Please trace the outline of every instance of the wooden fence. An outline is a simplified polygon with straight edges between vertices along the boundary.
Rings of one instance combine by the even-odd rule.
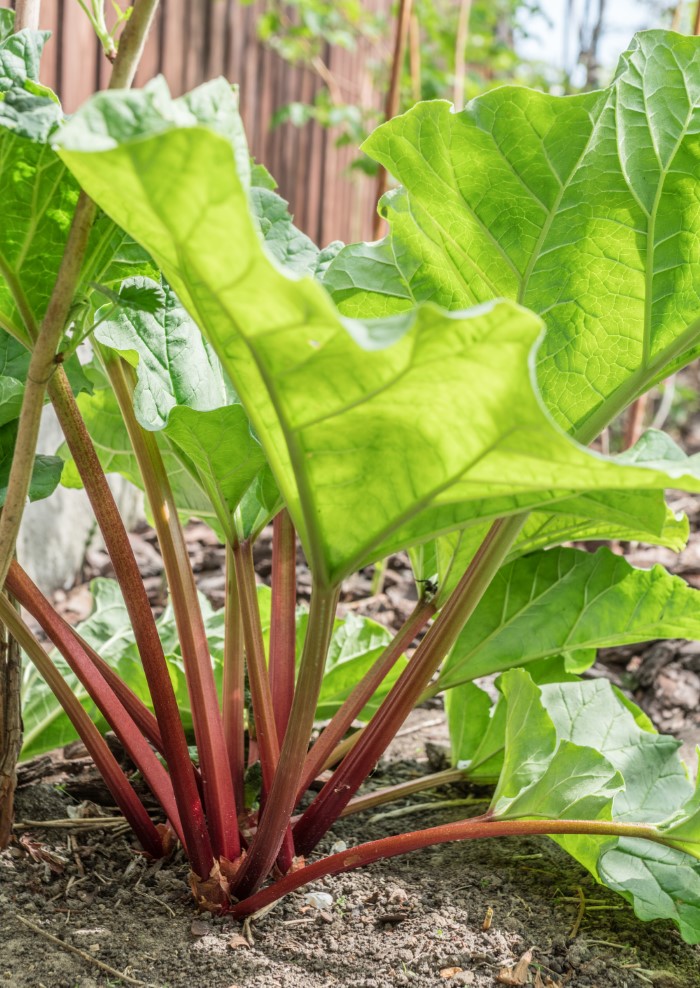
[[[277,109],[293,101],[310,102],[322,83],[316,72],[291,66],[257,41],[256,26],[263,4],[242,5],[236,0],[162,0],[136,80],[139,86],[160,72],[164,75],[176,96],[219,74],[240,85],[241,110],[252,154],[274,174],[299,226],[321,246],[333,239],[351,240],[370,239],[374,207],[374,182],[361,172],[348,167],[357,153],[351,146],[336,147],[337,135],[311,121],[300,129],[288,123],[272,128],[271,120]],[[43,0],[40,26],[53,32],[42,61],[42,81],[57,91],[67,112],[73,111],[96,90],[105,86],[110,67],[77,0]],[[385,54],[362,43],[355,52],[327,48],[324,59],[344,100],[373,110],[382,106],[382,96],[373,82],[373,68]],[[365,0],[365,7],[388,13],[392,0]]]

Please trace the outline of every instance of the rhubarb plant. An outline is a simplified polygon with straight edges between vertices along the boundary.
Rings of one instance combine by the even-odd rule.
[[[628,899],[640,917],[672,919],[688,942],[700,942],[700,831],[697,796],[673,739],[659,736],[643,713],[605,681],[584,678],[598,648],[671,636],[700,639],[700,593],[660,568],[638,570],[606,547],[590,553],[567,543],[635,539],[680,550],[688,538],[688,522],[667,508],[665,488],[700,493],[700,460],[653,431],[630,449],[609,458],[587,447],[633,400],[700,354],[700,288],[698,192],[700,40],[653,31],[634,38],[607,90],[563,98],[505,86],[455,112],[443,101],[422,104],[378,128],[363,147],[399,183],[378,205],[390,228],[382,242],[318,248],[296,228],[267,171],[250,159],[233,87],[219,79],[175,100],[163,80],[98,94],[69,120],[35,78],[44,36],[21,31],[0,41],[0,181],[10,220],[0,232],[0,321],[6,355],[0,382],[7,476],[0,542],[6,589],[44,630],[46,647],[3,595],[0,615],[35,668],[24,676],[27,754],[79,733],[146,853],[163,856],[178,839],[189,861],[191,887],[199,907],[245,917],[308,881],[442,841],[531,834],[550,835],[596,877]],[[12,557],[12,533],[35,442],[12,443],[44,400],[43,381],[29,373],[53,337],[46,390],[64,431],[62,483],[85,487],[117,578],[94,585],[95,610],[84,626],[70,628]],[[317,857],[315,850],[339,817],[458,778],[495,786],[484,814]],[[448,772],[384,791],[358,792],[414,705],[444,691],[455,765]],[[364,618],[336,616],[343,581],[360,568],[398,550],[409,551],[419,592],[415,608],[395,636]],[[156,623],[105,476],[116,471],[142,488],[157,535],[169,592],[168,610]],[[181,526],[192,515],[210,523],[226,548],[226,607],[217,613],[197,593]],[[101,736],[107,726],[115,732],[163,810],[156,827]],[[252,546],[268,523],[273,525],[271,588],[256,584]],[[310,607],[296,607],[297,541],[313,578]],[[88,339],[93,351],[88,366],[76,366],[75,352]],[[498,675],[496,702],[474,681]],[[139,0],[126,28],[144,26]],[[259,764],[259,787],[251,787],[247,766]]]

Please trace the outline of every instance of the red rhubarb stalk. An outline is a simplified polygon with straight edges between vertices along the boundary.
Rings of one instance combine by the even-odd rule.
[[[662,844],[670,844],[649,825],[615,823],[607,821],[567,820],[528,820],[498,821],[485,815],[467,820],[385,838],[359,845],[342,852],[328,856],[289,874],[248,898],[236,904],[231,911],[234,917],[243,918],[256,912],[298,888],[326,876],[338,874],[382,860],[427,847],[453,841],[512,836],[570,834],[643,838]]]
[[[225,755],[226,745],[207,638],[187,549],[176,505],[155,435],[143,429],[136,419],[133,404],[134,370],[108,350],[99,349],[121,411],[139,467],[155,524],[171,597],[185,670],[204,791],[204,800],[214,853],[229,861],[236,861],[240,854],[240,842],[232,779]]]
[[[397,681],[351,751],[336,770],[294,828],[295,846],[299,855],[308,855],[327,831],[360,787],[395,735],[475,608],[503,560],[512,542],[523,523],[522,516],[498,521],[492,527],[464,575]]]
[[[334,715],[306,757],[302,786],[298,795],[297,803],[313,781],[323,770],[334,751],[353,722],[375,693],[396,662],[435,613],[435,606],[427,600],[420,600],[413,611],[397,634],[368,672],[356,686]]]
[[[49,395],[92,507],[121,589],[134,633],[162,736],[164,752],[172,782],[192,867],[200,877],[205,878],[210,874],[214,859],[203,810],[176,699],[159,636],[143,582],[123,523],[93,444],[79,410],[63,368],[59,366],[49,386]]]
[[[67,626],[58,616],[48,601],[14,561],[5,582],[8,590],[39,624],[66,661],[121,742],[127,754],[138,768],[173,827],[179,839],[186,845],[170,779],[167,772],[115,693]]]
[[[244,808],[245,741],[245,726],[244,722],[245,702],[244,690],[245,678],[243,629],[233,554],[228,544],[226,550],[226,587],[222,708],[223,726],[236,804],[240,811]]]
[[[273,532],[271,599],[270,658],[269,673],[273,707],[278,739],[282,742],[286,730],[294,694],[296,643],[296,539],[294,527],[287,510],[283,509],[273,520]]]
[[[155,858],[162,857],[163,853],[162,839],[138,797],[103,738],[74,694],[41,645],[25,624],[6,596],[0,594],[0,618],[29,657],[60,703],[81,738],[117,804],[145,850]]]

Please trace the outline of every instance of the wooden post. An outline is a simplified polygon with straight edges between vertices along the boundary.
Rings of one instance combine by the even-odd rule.
[[[17,0],[15,11],[15,32],[24,29],[37,30],[39,25],[39,20],[41,0]]]

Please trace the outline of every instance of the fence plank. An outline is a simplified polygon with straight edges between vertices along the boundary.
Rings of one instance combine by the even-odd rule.
[[[311,103],[322,84],[317,74],[303,66],[291,66],[257,40],[256,23],[265,6],[263,0],[244,6],[234,0],[165,0],[160,6],[137,76],[138,86],[162,71],[175,96],[219,74],[240,86],[240,107],[253,156],[268,166],[279,184],[280,193],[289,201],[296,223],[320,244],[332,239],[355,240],[370,237],[374,209],[372,181],[350,166],[357,153],[353,147],[336,147],[337,131],[328,132],[313,121],[300,129],[288,123],[271,130],[271,121],[278,109],[292,101]],[[67,112],[73,111],[97,88],[106,86],[110,69],[82,9],[74,0],[43,0],[40,25],[54,33],[42,60],[41,80],[57,91]],[[362,41],[356,51],[326,50],[323,56],[334,77],[344,100],[378,111],[383,99],[372,78],[371,64],[377,60],[377,51]],[[368,11],[389,13],[392,0],[365,0]]]

